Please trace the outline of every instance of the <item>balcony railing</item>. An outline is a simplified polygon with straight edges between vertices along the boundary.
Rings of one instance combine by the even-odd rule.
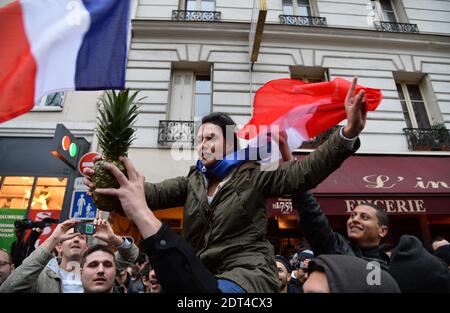
[[[325,27],[327,26],[326,19],[327,18],[322,17],[306,16],[284,15],[279,15],[280,20],[281,24],[293,25],[308,26],[312,26]]]
[[[192,121],[161,120],[159,121],[158,140],[158,144],[165,146],[170,146],[174,144],[178,144],[186,146],[193,146],[194,142],[194,122]]]
[[[407,138],[408,146],[410,150],[427,150],[450,151],[450,131],[446,129],[435,129],[431,128],[427,129],[419,128],[404,128],[403,130]]]
[[[414,24],[400,23],[388,22],[380,21],[376,21],[375,23],[374,21],[375,29],[379,31],[396,32],[415,33],[419,33],[418,25]]]
[[[342,126],[335,126],[318,135],[311,140],[303,143],[300,148],[303,149],[313,149],[317,148],[329,138],[335,131],[341,127]]]
[[[221,19],[221,12],[213,11],[202,11],[180,10],[173,10],[172,13],[172,20],[193,21],[217,21]]]

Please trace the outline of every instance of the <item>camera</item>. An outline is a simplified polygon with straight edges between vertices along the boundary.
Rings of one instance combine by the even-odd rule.
[[[52,224],[59,223],[58,219],[49,218],[45,218],[41,221],[33,221],[28,219],[16,220],[14,223],[14,227],[19,230],[23,230],[35,228],[44,228]]]
[[[96,227],[94,224],[88,223],[79,223],[74,226],[74,232],[88,235],[93,235],[96,231]]]

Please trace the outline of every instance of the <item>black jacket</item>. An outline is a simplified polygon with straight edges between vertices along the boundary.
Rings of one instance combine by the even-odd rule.
[[[169,227],[165,222],[156,234],[141,241],[141,245],[144,251],[149,257],[150,262],[162,287],[165,292],[171,293],[175,292],[180,293],[220,293],[218,286],[217,280],[213,274],[208,271],[196,254],[192,246],[172,230]]]
[[[354,256],[365,259],[369,261],[378,261],[383,268],[387,269],[389,262],[389,257],[377,247],[364,249],[354,245],[338,233],[334,232],[329,223],[319,204],[309,191],[298,194],[292,197],[293,208],[298,210],[300,217],[299,225],[302,229],[305,237],[310,245],[315,255],[326,254],[338,254]]]

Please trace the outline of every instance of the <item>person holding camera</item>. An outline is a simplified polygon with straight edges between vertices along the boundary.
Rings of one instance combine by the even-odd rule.
[[[74,226],[81,223],[80,221],[72,220],[66,220],[58,225],[49,238],[45,241],[29,256],[23,261],[22,265],[17,268],[0,287],[0,292],[4,293],[23,292],[46,293],[79,293],[84,292],[80,275],[80,262],[84,253],[88,248],[87,235],[74,231]],[[94,221],[96,231],[93,237],[102,240],[108,245],[116,248],[115,259],[118,269],[124,268],[135,261],[139,252],[131,237],[122,237],[115,234],[107,221],[99,219]],[[58,264],[57,260],[52,253],[55,249],[61,252],[61,262]]]

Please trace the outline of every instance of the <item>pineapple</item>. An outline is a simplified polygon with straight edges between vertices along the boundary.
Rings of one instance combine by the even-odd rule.
[[[137,111],[138,106],[133,103],[138,93],[138,91],[130,95],[128,88],[127,90],[117,92],[113,91],[107,91],[106,96],[101,99],[103,107],[99,110],[99,114],[97,128],[99,144],[103,152],[103,160],[97,161],[94,167],[95,172],[92,178],[93,186],[92,197],[97,208],[104,211],[114,211],[123,214],[121,203],[117,197],[102,195],[95,192],[95,188],[119,188],[119,184],[115,178],[108,170],[103,168],[104,161],[114,164],[126,175],[127,175],[123,162],[119,161],[119,156],[127,156],[129,147],[135,138],[135,131],[132,127],[138,115]]]

